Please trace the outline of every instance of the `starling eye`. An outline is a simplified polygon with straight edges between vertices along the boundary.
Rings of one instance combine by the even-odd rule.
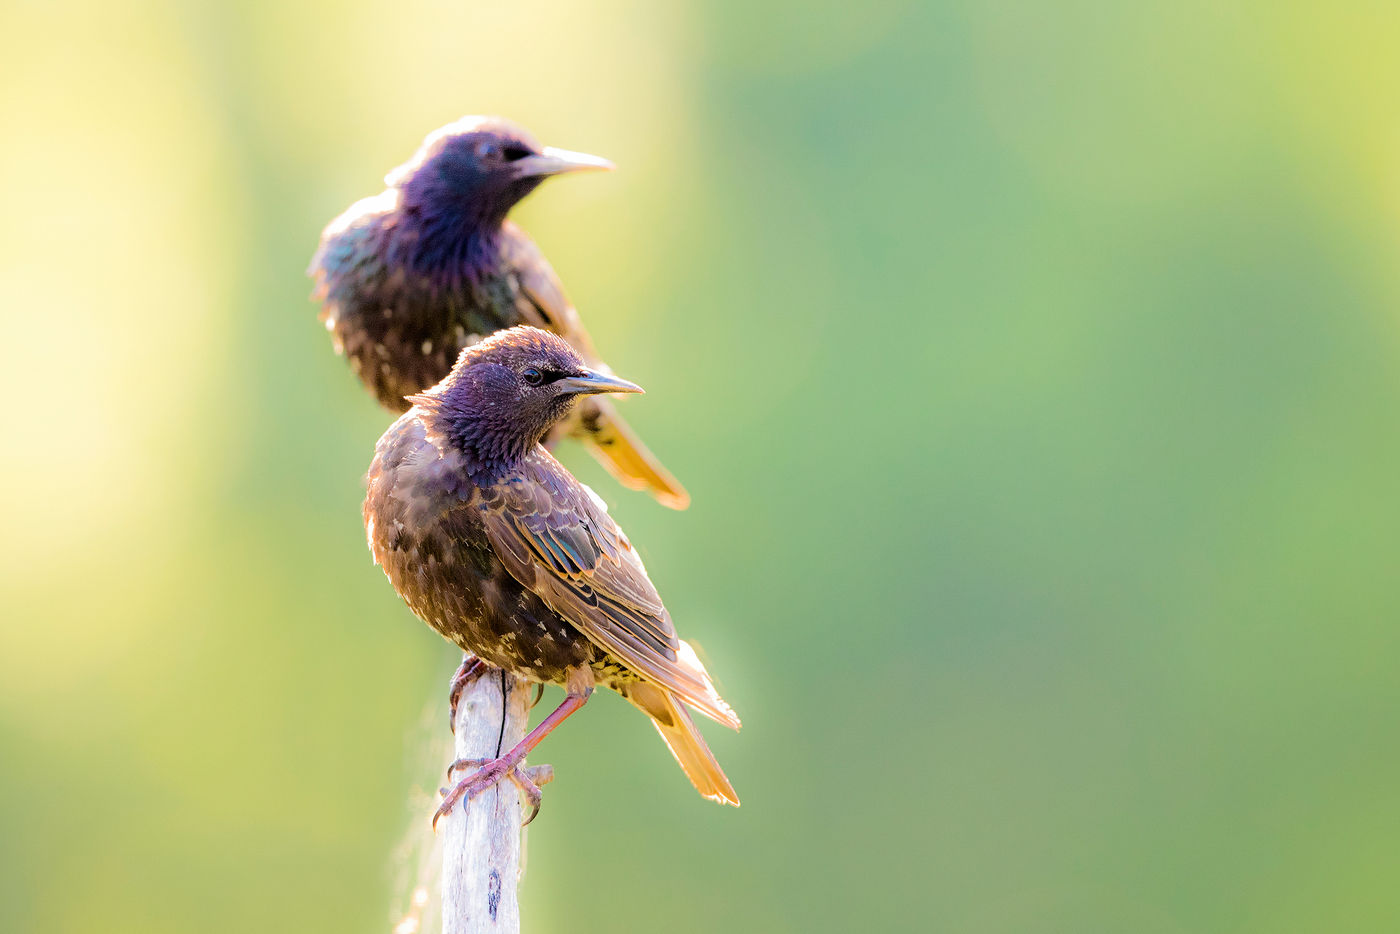
[[[486,140],[477,144],[475,148],[475,154],[479,159],[486,160],[491,160],[496,158],[501,154],[498,146],[494,141]]]
[[[522,373],[522,377],[526,383],[532,386],[538,386],[543,383],[544,377],[541,371],[537,368],[533,367],[528,367]]]

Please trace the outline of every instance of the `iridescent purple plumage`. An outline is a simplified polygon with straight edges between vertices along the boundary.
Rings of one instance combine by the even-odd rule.
[[[567,339],[591,366],[604,366],[552,268],[530,238],[506,217],[512,207],[553,174],[612,166],[603,159],[540,146],[525,130],[498,118],[469,117],[432,132],[412,158],[386,176],[387,190],[353,205],[326,228],[310,267],[326,326],[364,384],[386,408],[399,413],[410,407],[406,397],[432,386],[447,374],[462,349],[501,329],[524,324],[551,331]],[[688,495],[632,433],[607,399],[589,398],[550,440],[566,433],[579,437],[622,483],[634,489],[649,489],[662,503],[683,509]]]

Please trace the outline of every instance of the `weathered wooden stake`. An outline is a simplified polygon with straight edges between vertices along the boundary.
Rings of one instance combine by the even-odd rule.
[[[438,823],[443,845],[442,888],[443,934],[516,934],[520,929],[517,889],[520,873],[522,822],[527,815],[521,793],[509,779],[457,806]],[[454,757],[492,759],[509,750],[524,737],[528,725],[530,685],[501,670],[490,669],[465,688],[456,712]],[[464,777],[468,772],[455,774],[454,780]]]

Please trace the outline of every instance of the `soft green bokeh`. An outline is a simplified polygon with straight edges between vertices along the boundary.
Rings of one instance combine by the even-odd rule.
[[[648,387],[627,416],[695,494],[683,515],[621,490],[574,448],[563,452],[638,542],[681,630],[701,647],[747,728],[707,731],[745,806],[724,810],[697,798],[642,717],[605,696],[543,747],[559,776],[530,835],[524,911],[529,931],[1337,932],[1400,929],[1400,274],[1400,7],[1390,3],[965,2],[477,3],[12,3],[0,10],[0,310],[4,324],[0,670],[0,930],[51,932],[386,931],[404,902],[396,847],[424,835],[453,652],[399,604],[362,544],[360,478],[386,420],[330,350],[302,274],[322,224],[413,151],[424,132],[465,112],[505,112],[553,143],[613,157],[621,172],[549,184],[517,214],[551,258],[616,371]]]

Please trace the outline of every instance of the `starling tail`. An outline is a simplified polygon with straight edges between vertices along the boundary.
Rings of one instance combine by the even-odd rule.
[[[591,454],[624,486],[630,489],[647,491],[662,505],[678,510],[685,510],[690,502],[689,494],[650,451],[616,411],[611,401],[593,397],[578,406],[577,424],[571,435],[585,442]]]
[[[649,683],[641,682],[628,687],[625,694],[630,701],[648,715],[680,766],[700,794],[708,799],[738,807],[740,802],[736,792],[695,725],[688,711],[673,695]]]

